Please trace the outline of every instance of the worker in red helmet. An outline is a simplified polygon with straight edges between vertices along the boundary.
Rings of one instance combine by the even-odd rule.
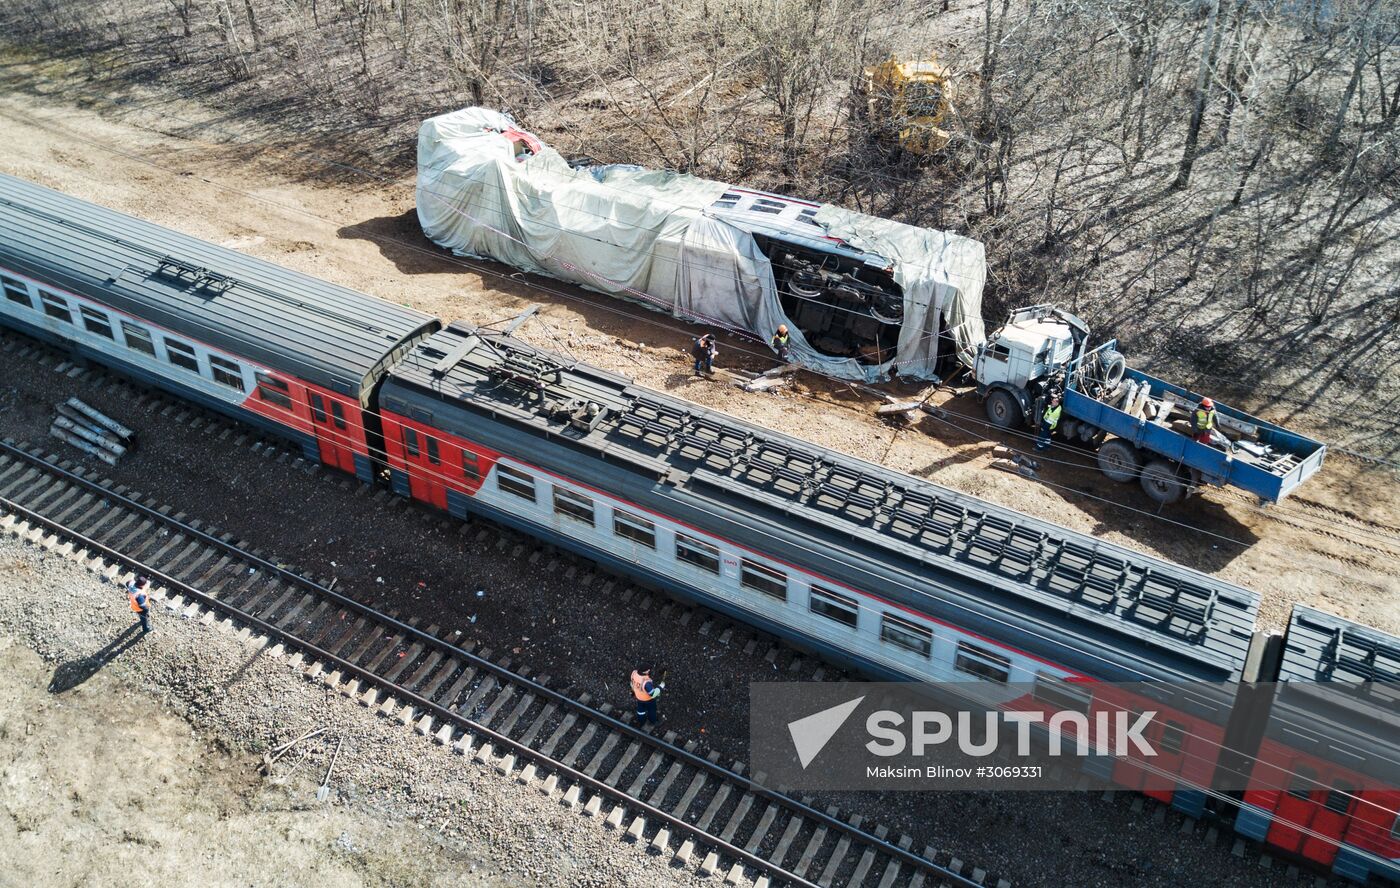
[[[1198,407],[1192,414],[1192,430],[1195,441],[1212,446],[1215,442],[1215,431],[1217,420],[1215,406],[1211,398],[1207,397],[1202,399]]]

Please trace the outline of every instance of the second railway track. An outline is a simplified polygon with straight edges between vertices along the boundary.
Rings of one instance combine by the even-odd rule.
[[[915,853],[909,837],[887,842],[884,828],[863,829],[860,821],[765,788],[743,775],[743,765],[727,766],[668,735],[655,736],[611,715],[609,706],[594,709],[586,695],[577,700],[484,651],[439,637],[438,627],[405,622],[273,562],[238,541],[35,449],[7,440],[0,445],[0,507],[10,528],[57,535],[112,567],[147,573],[163,588],[169,606],[211,620],[225,620],[268,645],[278,645],[299,660],[306,674],[448,746],[561,797],[563,803],[598,817],[656,853],[673,854],[703,871],[737,879],[746,874],[764,884],[882,887],[1009,885],[930,847]]]

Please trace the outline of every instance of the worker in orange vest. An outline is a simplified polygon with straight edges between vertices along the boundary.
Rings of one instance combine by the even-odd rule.
[[[149,600],[147,591],[150,583],[149,577],[140,576],[126,586],[131,610],[137,614],[143,635],[150,631],[149,618]]]
[[[640,723],[644,725],[649,722],[653,724],[658,723],[657,706],[656,702],[665,686],[664,682],[658,684],[651,679],[651,666],[643,666],[636,669],[631,673],[630,682],[636,703],[636,712]]]

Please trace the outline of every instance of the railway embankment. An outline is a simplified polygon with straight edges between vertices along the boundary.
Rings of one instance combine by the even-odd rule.
[[[0,697],[0,757],[5,773],[0,859],[8,883],[46,888],[82,884],[312,885],[535,886],[566,884],[679,887],[698,883],[693,873],[670,867],[669,858],[644,854],[538,791],[458,756],[359,705],[305,681],[281,659],[204,623],[156,607],[151,636],[125,633],[132,622],[123,591],[68,558],[0,533],[0,575],[8,592],[0,603],[0,666],[8,677]],[[263,775],[260,756],[268,749],[319,727],[326,732],[296,746]],[[344,741],[325,802],[316,797],[334,748]]]

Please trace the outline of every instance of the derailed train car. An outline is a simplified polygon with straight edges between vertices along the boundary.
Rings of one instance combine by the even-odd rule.
[[[950,359],[970,363],[984,335],[980,314],[986,263],[981,243],[958,235],[911,226],[834,207],[673,173],[631,166],[572,164],[502,113],[471,107],[423,122],[418,145],[417,210],[424,232],[436,243],[461,255],[487,258],[637,302],[691,320],[766,339],[782,323],[792,331],[792,353],[796,362],[840,378],[873,381],[894,374],[909,378],[929,378]]]

